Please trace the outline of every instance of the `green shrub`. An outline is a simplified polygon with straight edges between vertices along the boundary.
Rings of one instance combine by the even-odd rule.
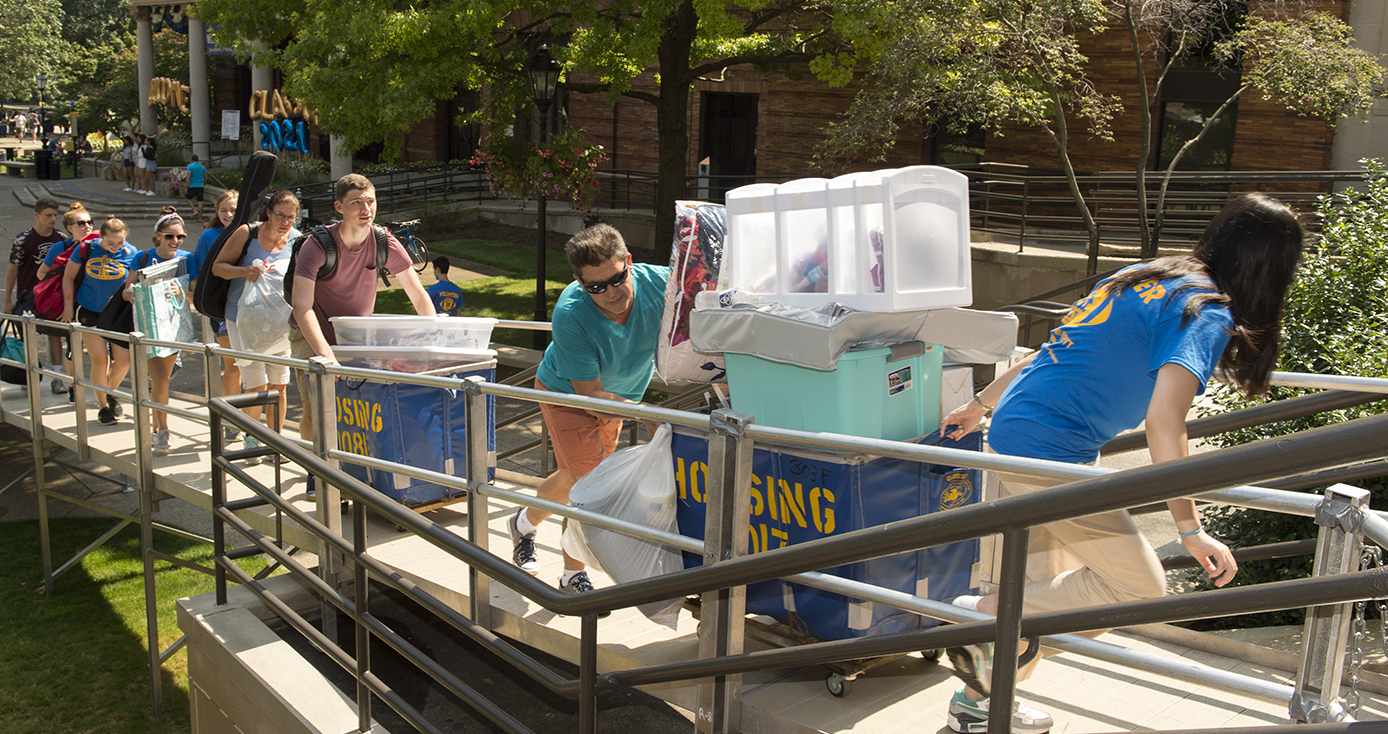
[[[1383,340],[1388,330],[1388,171],[1381,160],[1365,160],[1364,184],[1341,194],[1321,197],[1316,214],[1322,235],[1311,243],[1288,300],[1279,371],[1381,377],[1388,376],[1388,351]],[[1228,507],[1206,509],[1205,521],[1211,532],[1245,547],[1316,537],[1317,528],[1310,518]],[[1329,425],[1386,411],[1382,401],[1294,420],[1273,423],[1224,434],[1210,440],[1219,446],[1229,446]],[[1234,583],[1240,585],[1306,577],[1311,573],[1311,556],[1244,563]],[[1298,610],[1208,622],[1209,627],[1239,627],[1299,623],[1305,614]],[[1218,390],[1216,400],[1223,410],[1240,409],[1257,403],[1228,388]],[[1356,482],[1373,493],[1372,505],[1381,509],[1388,498],[1388,477]],[[1281,400],[1305,394],[1310,390],[1275,387],[1269,390],[1269,400]],[[1199,583],[1209,586],[1201,573]]]

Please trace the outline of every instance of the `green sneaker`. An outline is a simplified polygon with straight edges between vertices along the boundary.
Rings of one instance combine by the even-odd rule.
[[[970,701],[965,695],[965,686],[959,686],[951,700],[948,711],[948,724],[951,730],[963,734],[983,734],[987,731],[990,697],[985,697]],[[1052,716],[1014,700],[1011,727],[1012,734],[1043,734],[1050,731],[1054,723]]]

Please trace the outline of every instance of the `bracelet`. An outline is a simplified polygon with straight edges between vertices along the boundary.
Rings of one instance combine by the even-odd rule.
[[[990,414],[994,408],[984,405],[979,399],[978,394],[974,394],[971,399],[972,402],[976,404],[983,409],[986,415]]]
[[[1203,525],[1198,527],[1194,530],[1189,532],[1178,532],[1178,537],[1188,537],[1196,535],[1204,530]]]

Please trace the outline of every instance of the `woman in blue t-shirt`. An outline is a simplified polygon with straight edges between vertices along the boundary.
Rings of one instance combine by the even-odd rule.
[[[129,302],[133,299],[132,286],[137,282],[139,270],[178,258],[191,258],[194,253],[180,249],[186,238],[185,223],[172,206],[165,206],[156,222],[153,238],[154,247],[139,253],[128,275],[126,288],[122,291],[122,297]],[[175,353],[164,357],[151,357],[147,360],[151,384],[151,398],[153,402],[164,404],[169,403],[170,379],[179,353]],[[154,409],[152,413],[155,430],[152,453],[157,456],[166,456],[169,452],[169,439],[168,420],[166,411]]]
[[[1252,395],[1264,393],[1279,355],[1282,311],[1301,256],[1302,230],[1294,214],[1282,204],[1258,193],[1236,198],[1213,219],[1190,256],[1169,257],[1123,269],[1075,304],[1047,343],[942,421],[942,430],[955,439],[976,428],[990,409],[996,409],[989,431],[990,446],[1000,454],[1078,463],[1095,462],[1101,446],[1121,432],[1145,423],[1153,463],[1178,459],[1187,455],[1186,415],[1217,367],[1225,369],[1237,385]],[[1165,575],[1158,558],[1125,510],[1049,524],[1032,530],[1031,549],[1044,549],[1045,570],[1029,565],[1023,612],[1030,614],[1158,597],[1165,593]],[[991,644],[948,649],[957,674],[965,681],[949,706],[949,724],[956,731],[981,731],[986,724],[991,662]],[[1218,587],[1231,582],[1238,566],[1226,545],[1205,533],[1192,499],[1167,502],[1180,540]],[[1000,474],[1000,497],[1042,491],[1063,481]],[[1042,732],[1050,729],[1051,717],[1022,705],[1014,714],[1013,732]],[[959,597],[954,604],[996,615],[997,595]],[[1019,672],[1019,681],[1030,673],[1029,665]]]
[[[75,319],[84,326],[93,327],[111,299],[124,287],[132,264],[139,251],[125,242],[129,228],[120,220],[110,216],[100,227],[101,238],[82,261],[80,251],[69,260],[63,275],[64,310],[61,320],[66,323]],[[83,333],[82,340],[88,355],[91,382],[105,388],[116,389],[124,379],[130,364],[128,344],[118,341],[109,341],[111,355],[107,356],[107,341],[97,334]],[[94,391],[99,406],[98,421],[103,425],[114,425],[122,413],[121,406],[114,396],[99,388]],[[83,274],[79,288],[76,283],[79,273]]]
[[[212,246],[234,217],[239,197],[237,189],[227,189],[215,200],[213,212],[206,221],[204,230],[198,238],[190,271],[191,286],[196,293],[198,278],[204,268],[210,268],[212,264],[208,257]],[[233,358],[222,357],[221,395],[233,395],[242,393],[241,374]],[[231,348],[225,320],[213,319],[212,323],[216,331],[216,341],[222,348]],[[225,442],[239,441],[240,432],[229,426],[223,429]]]

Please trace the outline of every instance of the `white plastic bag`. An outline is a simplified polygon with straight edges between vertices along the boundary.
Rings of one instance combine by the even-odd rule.
[[[267,353],[281,341],[287,341],[290,329],[288,320],[293,310],[283,297],[283,283],[288,267],[288,258],[269,263],[256,259],[252,264],[262,270],[261,275],[254,281],[247,281],[238,306],[236,324],[243,352]]]
[[[569,501],[572,506],[676,534],[676,489],[671,446],[672,432],[669,424],[661,424],[649,443],[619,450],[578,481],[569,491]],[[682,554],[671,548],[616,532],[589,526],[570,520],[561,539],[561,546],[571,557],[602,570],[616,583],[624,583],[683,570]],[[640,605],[638,609],[654,622],[675,628],[683,599],[673,599]]]

